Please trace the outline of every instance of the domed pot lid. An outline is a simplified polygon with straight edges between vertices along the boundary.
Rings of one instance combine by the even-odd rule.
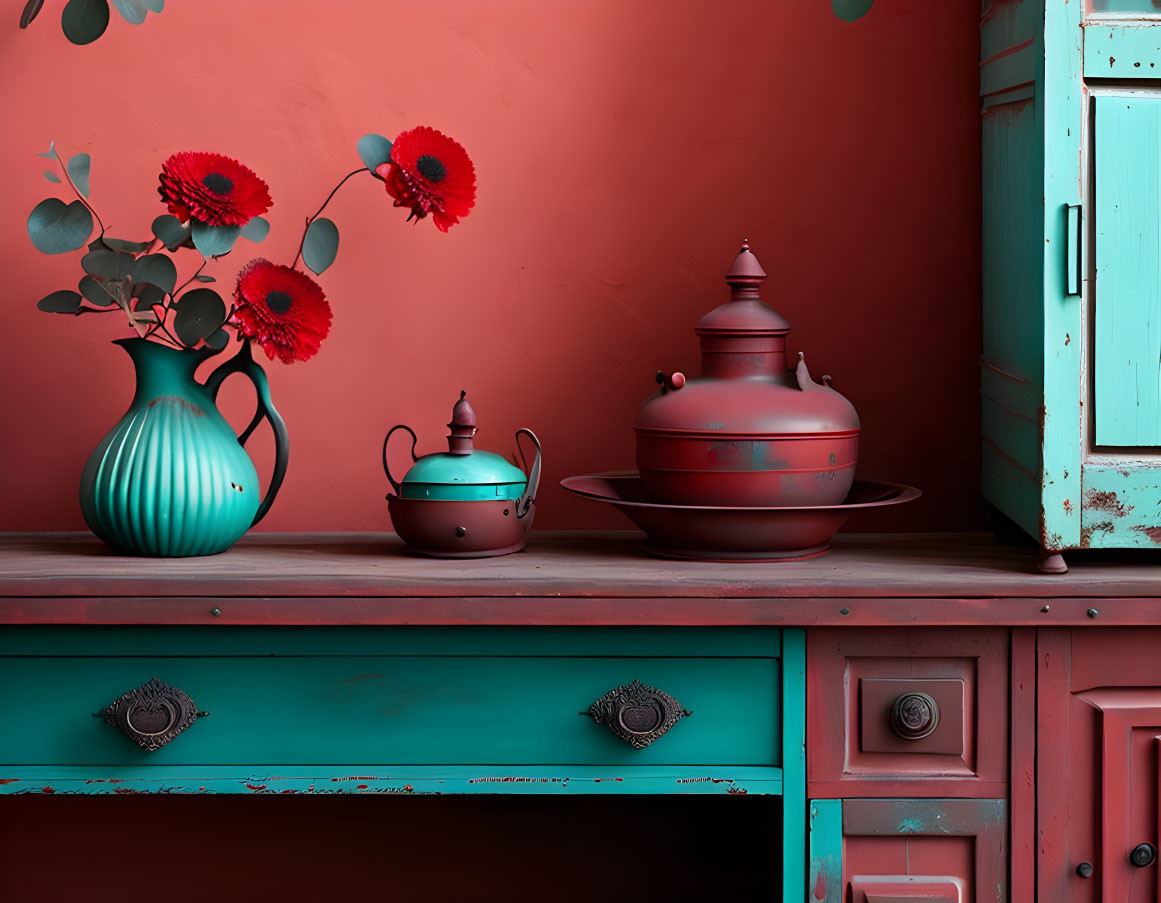
[[[454,405],[448,439],[449,451],[427,455],[415,460],[414,451],[416,436],[407,426],[396,426],[388,434],[388,438],[397,429],[406,429],[413,436],[412,453],[415,463],[398,484],[392,481],[400,498],[449,500],[460,501],[506,499],[518,500],[524,492],[528,479],[524,472],[498,454],[474,449],[473,439],[477,431],[477,416],[472,406],[466,399],[466,392],[461,392],[460,400]]]

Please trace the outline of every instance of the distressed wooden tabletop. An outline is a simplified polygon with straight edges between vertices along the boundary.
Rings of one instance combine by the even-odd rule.
[[[88,534],[0,535],[0,623],[465,623],[526,624],[661,623],[679,624],[876,623],[1161,623],[1161,556],[1153,552],[1070,553],[1067,575],[1039,575],[1033,549],[999,544],[987,534],[889,534],[840,536],[829,555],[797,563],[700,563],[655,559],[640,553],[634,534],[534,534],[527,551],[497,558],[465,561],[423,559],[406,555],[392,534],[254,534],[219,556],[183,559],[145,559],[116,556]],[[1117,605],[1102,612],[1094,600],[1116,600]]]

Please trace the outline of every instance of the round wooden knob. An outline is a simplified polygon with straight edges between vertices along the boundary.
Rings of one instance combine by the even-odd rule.
[[[1131,864],[1136,868],[1144,868],[1152,865],[1157,860],[1157,848],[1151,843],[1145,842],[1139,844],[1131,850],[1128,857]]]
[[[897,735],[906,740],[919,740],[932,734],[938,726],[940,714],[938,704],[929,694],[919,692],[901,694],[893,703],[891,711],[891,724]]]

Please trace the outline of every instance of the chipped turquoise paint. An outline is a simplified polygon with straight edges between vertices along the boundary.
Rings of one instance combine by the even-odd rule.
[[[261,501],[256,470],[233,430],[218,411],[208,391],[193,378],[206,353],[171,348],[139,338],[117,342],[130,354],[136,369],[136,391],[128,411],[99,444],[84,467],[80,488],[82,516],[97,536],[121,553],[145,556],[180,557],[213,554],[226,550],[251,527]]]
[[[806,895],[805,876],[807,854],[806,763],[805,731],[806,711],[806,666],[805,631],[799,627],[782,631],[782,714],[783,825],[783,903],[802,903]]]
[[[1161,45],[1158,41],[1158,22],[1155,18],[1149,22],[1135,21],[1131,23],[1101,22],[1087,22],[1084,46],[1084,69],[1089,75],[1099,77],[1133,79],[1161,77]],[[1156,14],[1158,10],[1151,0],[1142,0],[1150,6],[1149,12]]]
[[[48,774],[42,769],[0,766],[0,795],[176,793],[181,794],[413,794],[600,795],[633,794],[780,794],[782,777],[778,768],[652,768],[639,766],[629,770],[577,765],[526,767],[501,771],[491,764],[450,767],[394,767],[386,769],[380,764],[354,764],[342,769],[313,767],[297,769],[294,774],[220,766],[124,769],[59,768]]]
[[[808,899],[811,903],[842,903],[844,896],[842,859],[842,800],[811,800],[810,807]]]
[[[1081,296],[1069,294],[1067,262],[1069,258],[1068,207],[1082,203],[1081,141],[1084,100],[1081,82],[1082,3],[1026,2],[998,5],[981,27],[981,99],[983,106],[983,245],[982,468],[984,495],[1049,549],[1073,548],[1081,543],[1081,452],[1082,448],[1081,351],[1085,341]],[[1081,272],[1087,277],[1087,261],[1081,248]],[[1088,229],[1089,210],[1082,212],[1082,228]],[[1081,278],[1082,296],[1088,291],[1088,278]]]

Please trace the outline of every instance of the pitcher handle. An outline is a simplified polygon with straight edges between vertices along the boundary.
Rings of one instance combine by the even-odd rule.
[[[382,455],[383,467],[388,480],[393,490],[397,496],[401,496],[401,485],[399,481],[395,480],[390,471],[387,455],[388,444],[391,436],[395,431],[402,429],[407,431],[412,436],[412,443],[410,452],[413,462],[418,461],[415,451],[418,440],[416,433],[408,426],[403,424],[398,424],[389,430],[383,442]]]
[[[250,341],[246,340],[237,354],[214,370],[207,379],[205,385],[211,399],[215,401],[222,384],[227,377],[237,372],[244,373],[251,381],[257,394],[257,410],[249,424],[237,438],[242,447],[264,419],[269,422],[274,436],[275,446],[275,460],[273,470],[266,493],[251,524],[251,528],[259,523],[268,512],[284,480],[288,464],[289,448],[289,438],[285,423],[273,405],[266,375],[262,367],[253,359]]]
[[[532,441],[536,449],[536,455],[529,476],[525,491],[517,501],[516,507],[517,517],[522,519],[529,513],[534,502],[540,479],[542,452],[541,445],[535,434],[527,428],[522,428],[515,434],[517,447],[522,461],[527,469],[527,460],[520,442],[521,435],[527,435]]]

